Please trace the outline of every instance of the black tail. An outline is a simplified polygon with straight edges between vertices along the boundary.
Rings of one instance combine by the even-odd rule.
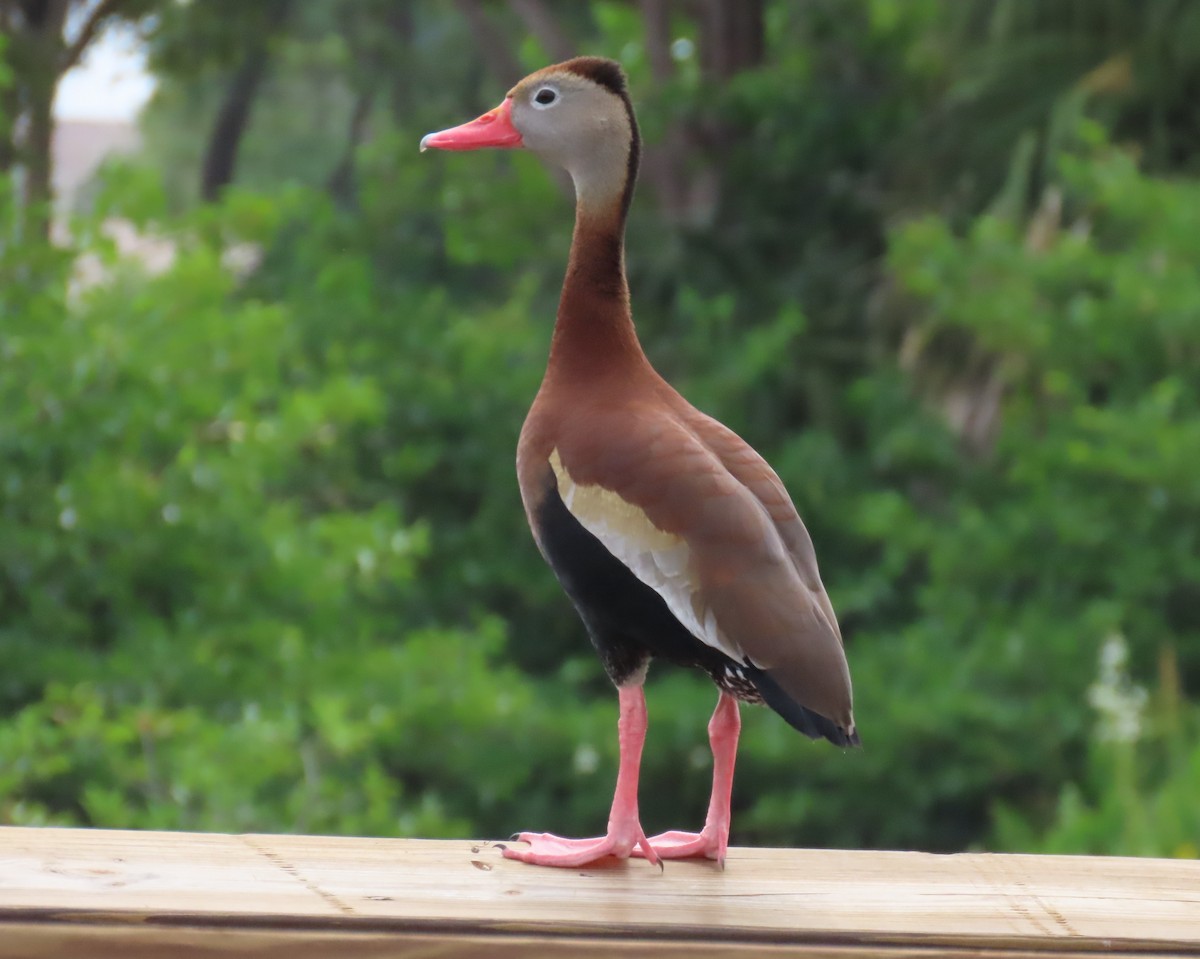
[[[791,698],[767,672],[747,664],[744,668],[746,674],[761,694],[765,703],[796,729],[814,740],[824,738],[839,746],[860,746],[860,740],[856,730],[850,732],[827,718],[801,705]]]

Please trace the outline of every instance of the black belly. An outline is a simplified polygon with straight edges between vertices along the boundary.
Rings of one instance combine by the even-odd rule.
[[[677,664],[705,669],[721,687],[748,701],[761,701],[753,684],[745,676],[743,666],[694,637],[676,618],[660,595],[640,580],[570,513],[558,494],[552,473],[548,473],[548,488],[535,517],[539,539],[547,559],[583,621],[611,679],[620,686],[641,671],[652,657],[664,658]]]
[[[792,699],[769,674],[747,662],[739,663],[694,637],[676,618],[660,595],[640,580],[570,513],[558,494],[552,471],[547,470],[546,493],[534,515],[538,538],[546,558],[580,616],[611,680],[619,686],[638,676],[652,658],[660,657],[681,665],[703,669],[722,690],[743,701],[768,705],[799,731],[812,738],[824,738],[839,745],[858,745],[857,735],[849,735],[840,727]]]

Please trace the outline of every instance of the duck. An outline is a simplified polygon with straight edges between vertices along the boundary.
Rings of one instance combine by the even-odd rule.
[[[694,407],[653,368],[635,331],[625,264],[625,227],[640,164],[640,137],[626,76],[617,61],[598,57],[579,57],[538,70],[517,83],[498,106],[473,120],[423,137],[423,150],[524,149],[567,172],[575,189],[575,224],[544,377],[521,430],[515,459],[519,490],[533,539],[576,611],[617,693],[619,762],[607,829],[601,837],[575,838],[525,831],[503,846],[503,856],[536,865],[578,868],[608,857],[642,858],[662,868],[662,860],[701,857],[725,866],[729,839],[734,768],[741,726],[740,703],[764,705],[805,736],[847,748],[861,744],[853,714],[851,677],[835,612],[821,580],[812,540],[778,474],[734,431]],[[674,830],[647,837],[638,812],[638,780],[648,723],[644,681],[653,660],[704,671],[720,691],[707,731],[713,758],[712,788],[705,822],[699,833]]]

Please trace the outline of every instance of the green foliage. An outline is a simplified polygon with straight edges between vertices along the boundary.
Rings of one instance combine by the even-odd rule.
[[[910,539],[929,571],[919,599],[924,615],[910,635],[929,652],[932,630],[954,637],[941,670],[956,662],[947,678],[1006,711],[991,721],[1010,739],[1006,764],[989,756],[991,797],[1032,801],[1055,780],[1074,776],[1072,755],[1086,726],[1085,693],[1101,638],[1117,629],[1129,638],[1135,675],[1151,669],[1163,644],[1176,644],[1185,689],[1200,677],[1200,632],[1195,587],[1200,580],[1200,435],[1197,431],[1200,392],[1200,283],[1192,267],[1200,215],[1200,193],[1194,185],[1147,178],[1119,151],[1097,147],[1093,155],[1071,158],[1062,165],[1069,221],[1049,235],[1018,232],[1009,221],[983,216],[962,239],[934,219],[914,223],[896,235],[890,262],[920,306],[916,324],[927,341],[963,334],[985,354],[1003,389],[1002,422],[985,468],[962,477]]]
[[[1044,595],[1087,611],[1103,629],[1121,627],[1144,666],[1163,637],[1198,638],[1192,584],[1200,579],[1197,518],[1200,514],[1199,388],[1194,372],[1200,368],[1200,291],[1194,269],[1200,225],[1200,192],[1195,185],[1146,178],[1118,151],[1103,150],[1093,159],[1073,158],[1062,166],[1071,219],[1042,247],[1001,219],[982,217],[965,239],[957,239],[935,220],[913,224],[897,237],[891,259],[910,292],[929,304],[920,322],[925,337],[964,332],[989,355],[1007,396],[988,478],[1000,473],[1012,493],[972,504],[988,518],[945,563],[956,590],[987,591],[1002,602]],[[1189,680],[1200,666],[1193,646],[1186,644],[1183,664]],[[1000,562],[1012,572],[997,581]]]
[[[9,717],[0,732],[0,817],[15,822],[61,821],[105,825],[463,834],[491,799],[468,780],[481,772],[494,783],[529,771],[460,757],[465,742],[499,759],[508,751],[505,717],[531,699],[529,689],[512,669],[492,666],[504,633],[496,620],[478,617],[458,628],[426,625],[396,612],[423,604],[418,566],[428,551],[428,522],[401,520],[394,503],[359,495],[352,437],[379,429],[387,411],[379,385],[336,363],[316,365],[305,352],[304,327],[287,304],[237,296],[219,247],[203,234],[237,237],[237,225],[255,221],[252,197],[232,197],[226,209],[174,229],[175,262],[160,276],[149,276],[96,238],[106,280],[64,299],[64,257],[47,254],[49,275],[23,250],[20,264],[6,266],[1,397],[11,413],[0,430],[5,495],[0,536],[1,637],[6,663],[0,698]]]

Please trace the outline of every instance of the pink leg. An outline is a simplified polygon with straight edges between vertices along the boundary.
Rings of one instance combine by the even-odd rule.
[[[520,833],[517,840],[530,843],[528,849],[505,848],[503,854],[508,858],[534,864],[567,867],[581,866],[608,856],[627,858],[635,851],[654,864],[661,865],[659,858],[647,840],[639,820],[637,797],[639,771],[647,723],[647,717],[643,687],[639,685],[619,689],[620,714],[618,726],[620,757],[617,779],[606,836],[587,839],[568,839],[548,833]]]
[[[714,759],[713,787],[705,826],[700,834],[677,831],[670,831],[651,838],[649,842],[659,856],[665,859],[703,856],[715,860],[723,868],[726,855],[731,816],[731,797],[735,760],[740,728],[740,714],[737,700],[723,691],[708,726],[710,742]],[[636,849],[632,855],[640,855]]]

